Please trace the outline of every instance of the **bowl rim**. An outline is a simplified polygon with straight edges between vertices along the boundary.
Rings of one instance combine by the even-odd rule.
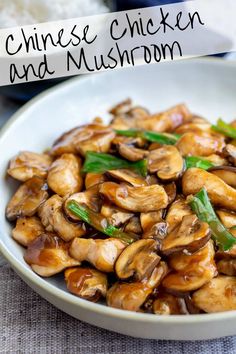
[[[41,277],[25,266],[22,267],[22,262],[16,258],[4,244],[2,237],[0,237],[0,252],[19,274],[30,283],[60,300],[67,303],[81,307],[85,310],[109,317],[111,317],[122,320],[130,320],[148,323],[156,323],[168,325],[175,324],[182,324],[211,323],[216,321],[220,321],[232,319],[236,319],[236,311],[228,311],[209,314],[193,314],[188,316],[176,315],[163,315],[159,316],[154,314],[141,313],[118,309],[106,306],[106,305],[91,302],[75,296],[59,288],[55,285],[48,283],[46,278]],[[83,82],[89,80],[90,75],[85,75],[82,77],[76,77],[59,84],[41,93],[24,105],[10,118],[0,131],[0,142],[4,138],[8,131],[16,122],[20,123],[20,120],[24,118],[24,113],[33,109],[36,105],[41,103],[48,95],[52,96],[57,94],[61,89],[62,91],[68,87],[73,87],[79,81]],[[180,66],[186,62],[192,62],[198,64],[202,64],[209,63],[231,67],[236,71],[236,61],[228,61],[217,58],[206,57],[208,58],[205,58],[178,60]],[[112,71],[99,73],[99,75],[111,75]],[[0,229],[0,235],[2,235],[2,231]]]

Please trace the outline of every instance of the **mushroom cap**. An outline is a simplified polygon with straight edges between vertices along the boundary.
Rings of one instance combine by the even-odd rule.
[[[158,178],[165,181],[175,180],[180,177],[184,169],[185,165],[184,161],[178,150],[175,146],[170,145],[166,145],[158,149],[153,150],[149,153],[148,160],[148,168],[151,173],[157,173]]]
[[[181,224],[174,229],[163,239],[161,249],[164,254],[167,255],[183,250],[187,250],[189,252],[193,253],[200,249],[207,243],[211,236],[211,231],[208,224],[199,220],[196,215],[188,215],[183,217]]]
[[[160,261],[160,256],[156,253],[158,245],[156,241],[149,239],[143,239],[137,241],[130,245],[121,253],[116,262],[115,266],[115,270],[118,278],[122,279],[126,279],[134,276],[136,280],[141,280],[147,277],[149,277],[153,270]]]
[[[208,313],[227,311],[236,310],[236,277],[224,276],[218,276],[206,284],[200,289],[195,292],[192,297],[193,303],[199,308],[204,311]]]
[[[9,202],[6,209],[6,216],[8,220],[12,221],[16,219],[17,217],[32,216],[36,213],[38,209],[45,201],[48,197],[47,186],[45,183],[45,180],[39,177],[35,176],[27,181],[19,187]]]
[[[141,160],[148,156],[149,152],[146,150],[135,147],[129,144],[121,143],[119,143],[118,146],[118,151],[121,156],[128,160],[133,162]]]
[[[101,296],[104,297],[106,296],[108,285],[107,276],[103,273],[91,268],[73,267],[74,268],[69,268],[65,270],[65,279],[67,286],[68,290],[72,293],[80,297],[90,301],[97,302]]]

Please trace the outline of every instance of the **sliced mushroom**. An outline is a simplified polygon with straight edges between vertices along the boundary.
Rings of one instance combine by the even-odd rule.
[[[233,165],[236,166],[236,146],[235,146],[231,144],[227,144],[224,150],[224,154]]]
[[[73,223],[68,220],[65,216],[62,209],[63,203],[63,199],[57,195],[54,195],[45,202],[40,208],[38,212],[42,223],[47,231],[52,232],[56,232],[63,240],[67,242],[71,240],[76,237],[80,237],[86,234],[86,229],[84,223]]]
[[[37,237],[34,241],[29,244],[24,257],[25,261],[30,265],[34,272],[38,274],[43,277],[49,277],[56,274],[61,272],[66,268],[80,265],[80,262],[70,257],[68,253],[68,249],[69,245],[64,242],[57,236],[53,234],[48,233],[44,233]]]
[[[72,154],[63,154],[57,159],[53,162],[50,168],[48,173],[47,182],[50,188],[57,194],[62,197],[78,192],[82,189],[83,181],[80,173],[81,167],[81,160],[76,156]]]
[[[172,292],[179,293],[191,291],[198,289],[211,280],[215,276],[217,275],[217,271],[216,266],[214,260],[214,255],[215,253],[213,244],[211,239],[204,247],[197,252],[191,255],[185,254],[178,254],[170,256],[169,264],[173,271],[167,275],[164,279],[162,283],[163,287]]]
[[[115,135],[115,133],[109,128],[101,124],[91,124],[75,128],[64,134],[55,142],[50,152],[53,156],[57,156],[61,155],[65,153],[70,153],[74,154],[78,153],[78,152],[84,156],[87,151],[91,151],[100,152],[106,153],[110,149],[111,143]]]
[[[174,296],[174,295],[163,292],[157,295],[157,299],[153,302],[153,310],[154,314],[163,315],[184,315],[188,314],[188,312],[184,298]]]
[[[231,228],[236,226],[236,213],[230,211],[222,210],[217,210],[216,212],[221,221],[226,228]]]
[[[167,267],[165,262],[160,262],[158,266],[154,269],[150,277],[146,279],[141,282],[127,283],[118,282],[113,285],[108,291],[107,296],[107,302],[108,306],[112,307],[136,312],[141,311],[141,307],[152,292],[154,288],[156,288],[161,282],[163,278],[167,272]]]
[[[122,143],[119,143],[118,146],[118,151],[121,156],[130,161],[134,161],[133,162],[141,160],[148,156],[149,152],[146,150],[134,147],[134,146]]]
[[[99,212],[101,205],[101,200],[98,193],[99,187],[99,185],[96,185],[92,187],[83,192],[77,193],[72,195],[64,201],[64,210],[66,215],[71,219],[75,221],[76,221],[80,220],[80,218],[74,215],[67,207],[68,203],[73,200],[77,202],[78,204],[82,205],[86,205],[87,207],[95,212]]]
[[[14,178],[20,181],[24,182],[28,180],[34,176],[43,177],[47,177],[47,172],[52,162],[52,160],[50,156],[46,154],[41,154],[25,151],[23,151],[11,160],[7,173]]]
[[[133,216],[128,222],[124,229],[126,233],[134,234],[138,235],[142,233],[142,229],[139,216]]]
[[[180,125],[190,120],[191,118],[191,114],[188,109],[184,104],[180,104],[164,112],[159,114],[155,114],[145,119],[141,119],[136,122],[136,126],[139,128],[160,132],[171,132],[177,128]]]
[[[143,233],[142,238],[145,239],[153,239],[160,242],[161,241],[166,237],[168,231],[168,227],[167,223],[163,221],[164,222],[160,222],[153,225],[152,226],[150,229]]]
[[[210,282],[206,284],[200,289],[193,294],[192,298],[195,305],[202,310],[208,313],[236,310],[236,278],[227,276],[218,276],[210,281]]]
[[[167,255],[184,250],[185,250],[191,253],[195,252],[205,245],[211,237],[211,231],[208,224],[199,220],[196,215],[188,215],[183,217],[180,225],[179,225],[168,234],[163,240],[161,249],[164,254]]]
[[[153,270],[160,261],[160,257],[157,253],[157,248],[158,244],[156,241],[149,239],[143,239],[135,242],[127,247],[121,254],[118,258],[116,262],[115,269],[118,278],[122,279],[126,279],[134,276],[136,280],[140,281],[145,278],[149,277]]]
[[[88,189],[106,181],[107,179],[105,175],[106,174],[96,173],[87,173],[85,179],[85,188]]]
[[[160,210],[156,212],[141,213],[140,216],[140,220],[142,228],[145,233],[147,231],[155,224],[163,221],[162,215],[163,217],[163,212],[164,211]]]
[[[221,153],[225,146],[224,137],[217,135],[209,134],[205,133],[197,134],[189,132],[185,134],[180,138],[176,144],[176,146],[180,152],[182,156],[201,156],[205,157],[217,153]]]
[[[116,170],[111,170],[107,171],[107,174],[117,180],[128,183],[135,187],[144,186],[148,185],[147,184],[147,183],[145,180],[145,179],[135,172],[127,169],[118,169]]]
[[[228,166],[222,166],[218,167],[214,167],[208,170],[210,172],[222,179],[224,182],[234,188],[236,188],[236,167]]]
[[[120,254],[128,245],[118,239],[112,238],[103,240],[101,239],[87,239],[75,238],[72,242],[70,249],[71,256],[80,262],[87,261],[93,265],[97,269],[103,272],[113,272],[115,263]]]
[[[32,216],[36,213],[40,205],[42,205],[48,197],[47,186],[45,183],[44,179],[35,176],[24,183],[18,189],[9,202],[6,209],[6,216],[8,220],[12,221],[16,219],[17,217]]]
[[[217,263],[217,268],[219,273],[231,276],[236,276],[236,259],[229,259],[225,258],[227,259],[223,259],[218,262]]]
[[[177,189],[176,186],[175,182],[173,182],[163,185],[164,188],[167,194],[168,198],[168,204],[171,204],[176,198]]]
[[[16,224],[15,228],[12,231],[12,235],[13,239],[17,241],[20,244],[26,247],[35,239],[41,234],[44,232],[44,228],[39,218],[38,218],[34,216],[30,217],[26,217],[18,218]]]
[[[145,186],[139,187],[134,187],[126,185],[125,184],[121,185],[111,182],[104,182],[100,187],[99,192],[103,195],[110,201],[120,207],[133,212],[142,212],[157,211],[161,209],[166,208],[168,204],[168,197],[163,187],[158,185]]]
[[[200,191],[204,186],[207,191],[212,203],[217,206],[225,208],[231,210],[236,211],[236,190],[228,185],[221,179],[217,176],[211,173],[201,169],[197,168],[189,168],[184,174],[182,180],[182,185],[183,193],[186,195],[194,194]]]
[[[178,150],[175,146],[167,145],[157,149],[153,150],[149,153],[148,160],[148,168],[151,173],[156,173],[159,178],[165,181],[174,180],[180,177],[184,169],[184,161]]]
[[[169,209],[166,217],[166,221],[168,225],[168,230],[169,234],[178,224],[180,224],[184,216],[190,215],[194,214],[193,213],[190,207],[187,203],[186,200],[180,197],[175,201],[172,203]]]
[[[101,214],[108,220],[109,224],[111,224],[114,226],[120,226],[128,221],[132,218],[134,214],[130,212],[128,212],[122,209],[108,203],[104,203],[102,206],[101,210]]]
[[[107,292],[108,285],[107,276],[103,273],[91,268],[73,267],[75,268],[69,268],[65,270],[65,279],[67,286],[68,290],[72,293],[80,297],[90,301],[97,302],[101,297],[105,297]]]

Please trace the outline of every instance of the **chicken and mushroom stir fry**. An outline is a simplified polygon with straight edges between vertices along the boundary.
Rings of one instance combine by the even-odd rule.
[[[7,170],[8,175],[22,183],[18,188],[6,207],[6,217],[13,225],[12,238],[26,248],[24,258],[33,271],[44,278],[63,272],[68,291],[77,296],[93,302],[105,299],[108,306],[126,310],[151,313],[158,315],[182,315],[236,310],[236,129],[234,124],[227,124],[220,119],[214,127],[203,118],[192,114],[183,103],[160,113],[152,114],[144,108],[133,106],[131,100],[126,100],[110,110],[111,118],[110,125],[104,125],[101,119],[95,119],[93,123],[75,128],[59,137],[50,149],[42,153],[23,151],[12,159]]]

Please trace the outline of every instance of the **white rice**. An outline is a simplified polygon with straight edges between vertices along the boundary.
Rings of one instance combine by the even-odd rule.
[[[108,9],[105,5],[103,0],[0,0],[0,28],[2,28],[18,26],[58,20],[85,16],[108,12]]]

